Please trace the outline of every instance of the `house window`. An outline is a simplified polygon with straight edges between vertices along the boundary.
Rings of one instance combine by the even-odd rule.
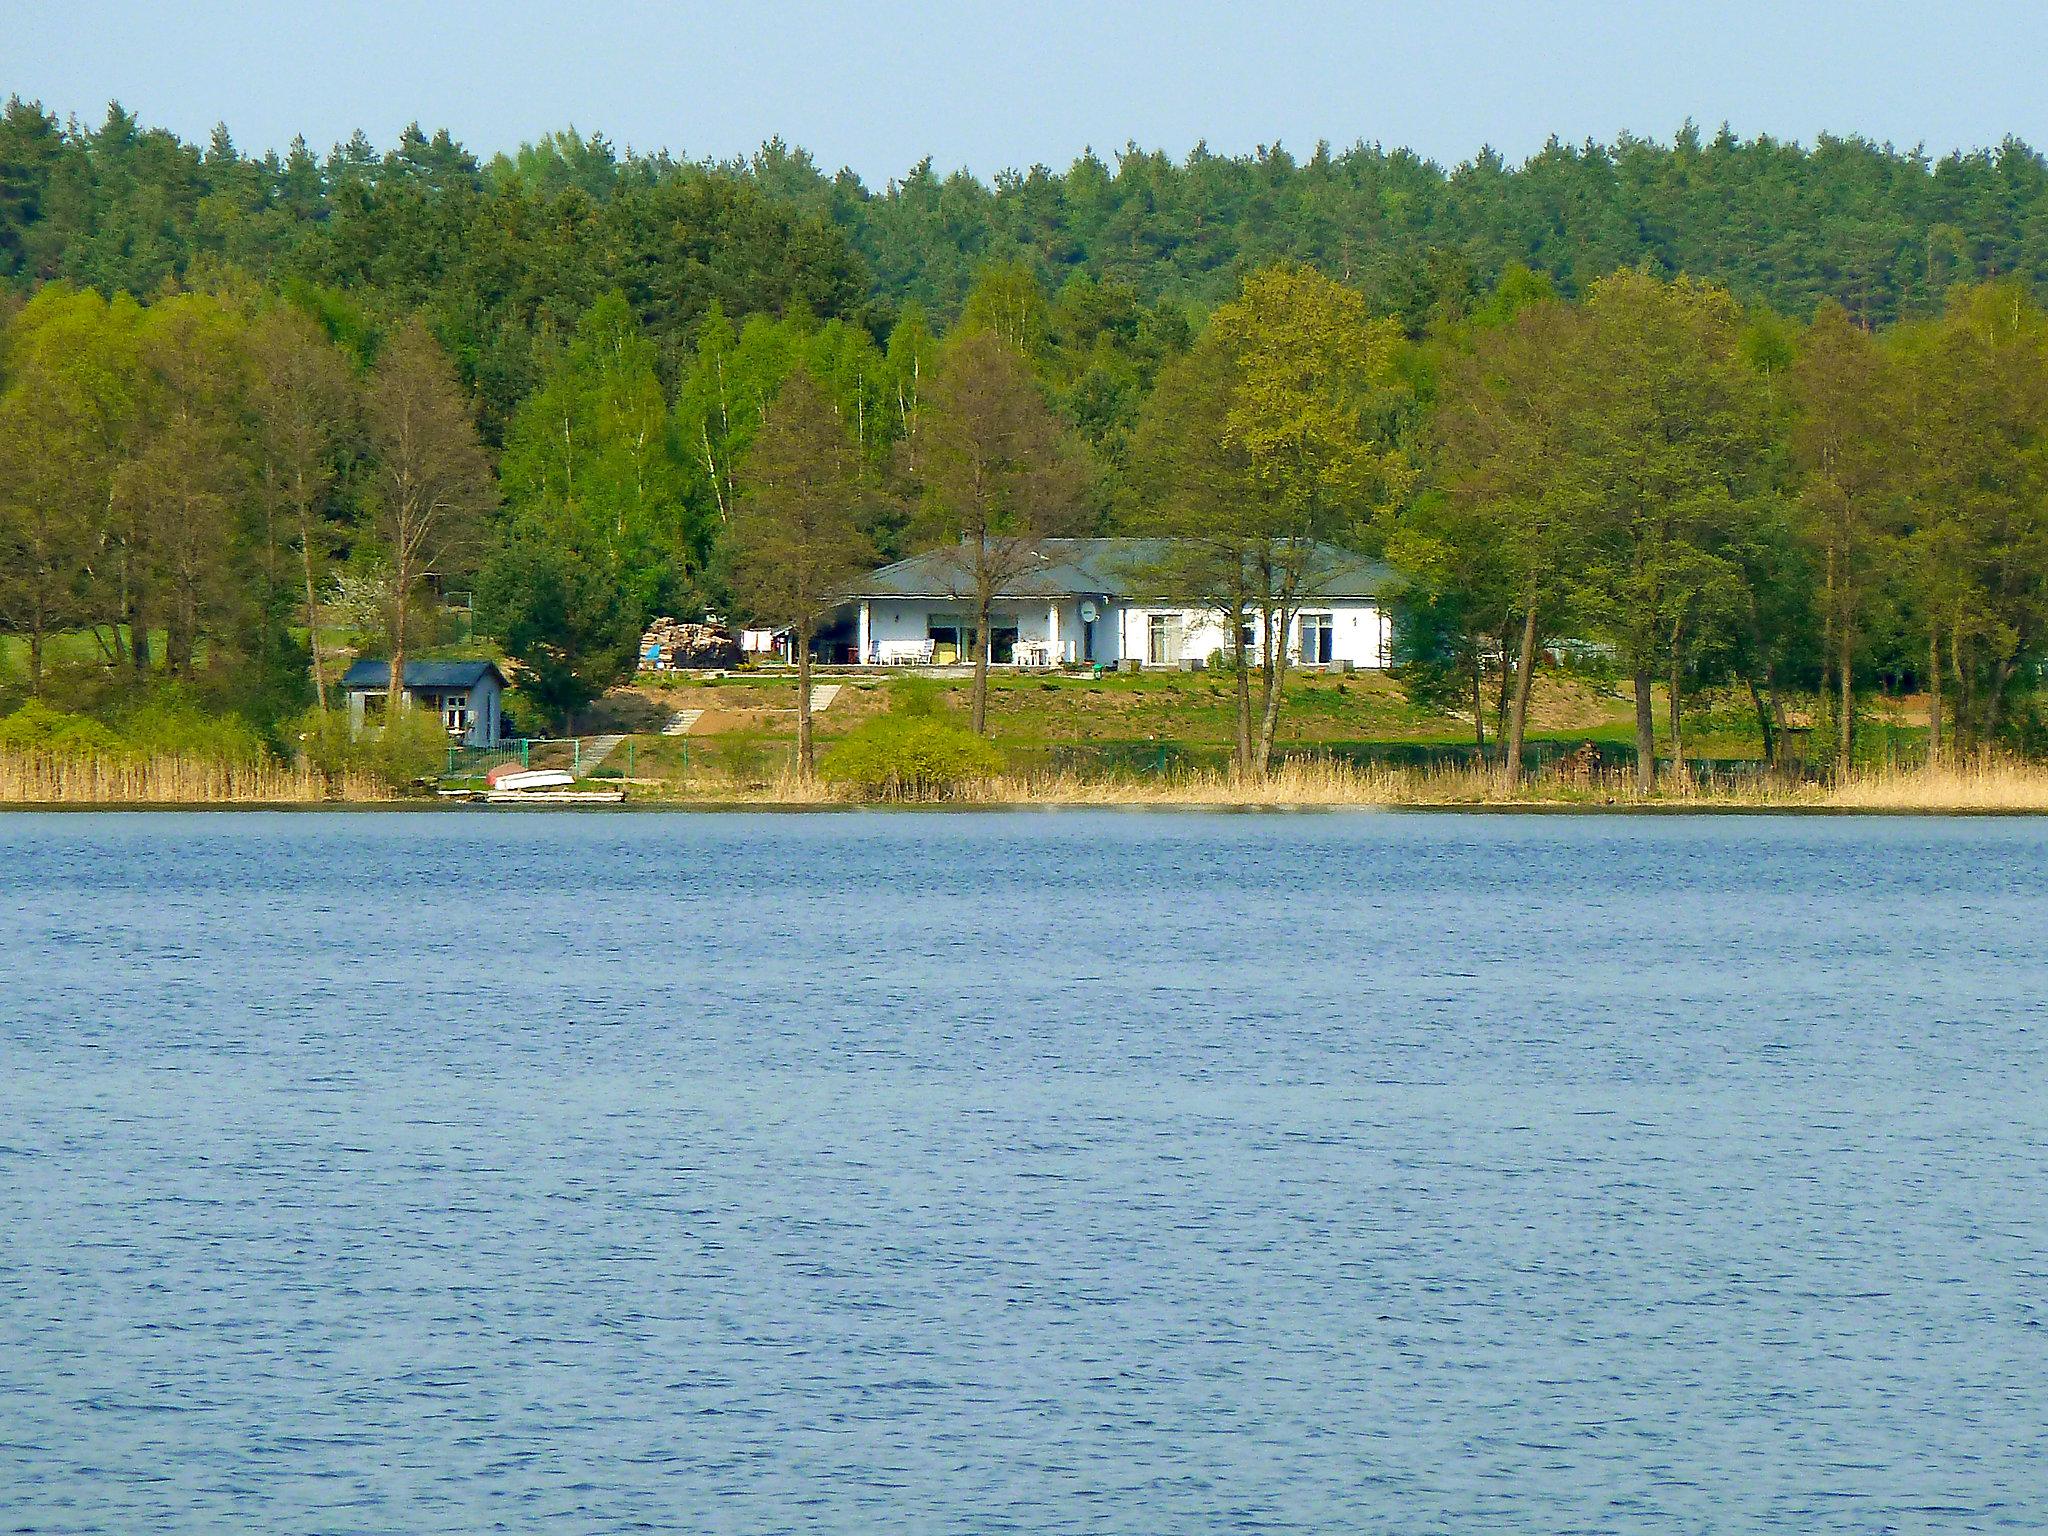
[[[1303,613],[1300,619],[1300,659],[1304,665],[1329,664],[1334,658],[1334,617],[1327,613]]]
[[[449,693],[443,697],[442,708],[444,726],[452,734],[467,734],[470,725],[469,696],[465,693]]]
[[[1148,636],[1147,661],[1156,665],[1171,665],[1179,660],[1179,638],[1178,626],[1171,614],[1153,614],[1148,616]]]

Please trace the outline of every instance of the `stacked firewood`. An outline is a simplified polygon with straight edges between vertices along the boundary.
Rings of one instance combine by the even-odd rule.
[[[719,625],[678,620],[664,616],[655,619],[644,632],[640,649],[641,670],[665,670],[731,666],[739,660],[739,650],[730,632]]]

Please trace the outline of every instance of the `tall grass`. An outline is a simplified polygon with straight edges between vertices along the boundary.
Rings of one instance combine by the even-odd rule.
[[[368,774],[352,773],[331,777],[302,762],[285,764],[268,757],[245,760],[165,754],[56,753],[34,749],[0,749],[0,803],[21,805],[220,804],[306,804],[333,800],[367,801],[391,799],[391,791]]]

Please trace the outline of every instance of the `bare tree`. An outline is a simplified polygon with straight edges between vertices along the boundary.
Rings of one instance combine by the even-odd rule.
[[[388,710],[394,713],[403,706],[402,683],[412,594],[426,576],[443,573],[473,548],[483,518],[495,501],[494,481],[468,407],[449,361],[422,321],[414,317],[387,340],[372,372],[365,403],[367,434],[374,461],[371,506],[373,530],[388,559],[391,578],[391,648]]]
[[[808,777],[814,762],[811,702],[811,645],[819,619],[842,599],[873,554],[861,526],[861,492],[855,454],[828,396],[801,364],[783,384],[741,466],[740,490],[731,527],[734,585],[741,603],[757,617],[792,629],[797,660],[798,770]]]

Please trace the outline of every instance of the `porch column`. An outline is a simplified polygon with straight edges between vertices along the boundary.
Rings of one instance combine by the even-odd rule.
[[[857,641],[857,664],[866,665],[870,658],[871,612],[868,600],[861,600],[858,610]]]
[[[1056,665],[1064,660],[1060,647],[1059,605],[1055,601],[1048,604],[1048,622],[1049,658]]]

